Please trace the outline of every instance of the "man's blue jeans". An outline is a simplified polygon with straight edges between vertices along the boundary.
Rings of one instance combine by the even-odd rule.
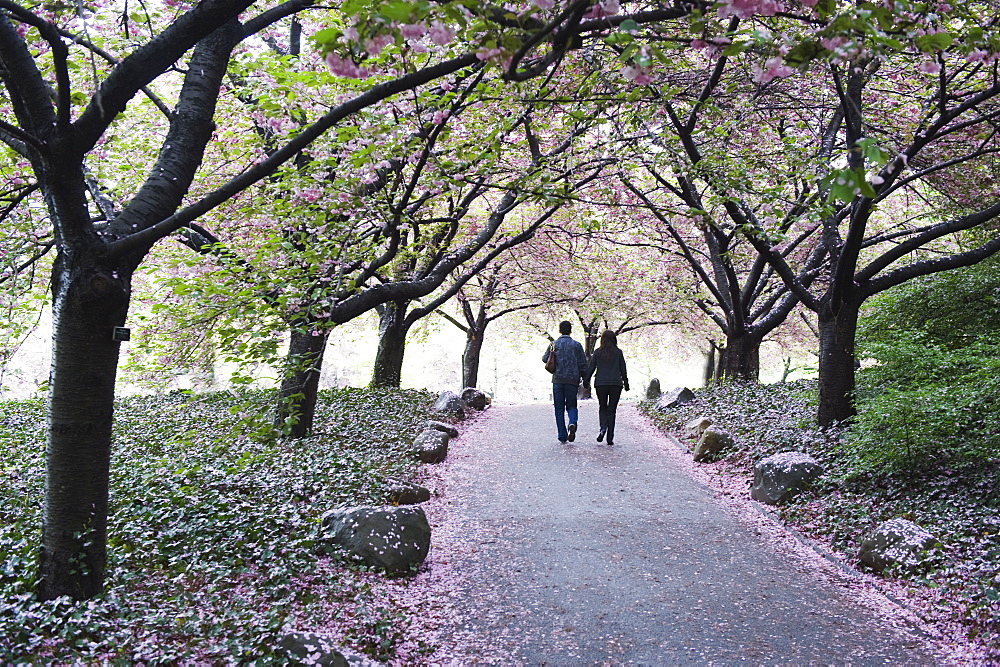
[[[553,383],[553,393],[558,439],[564,443],[568,438],[567,425],[564,412],[568,414],[570,424],[576,424],[578,420],[577,393],[577,384]]]

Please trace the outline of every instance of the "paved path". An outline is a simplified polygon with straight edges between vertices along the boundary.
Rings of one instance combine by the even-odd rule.
[[[443,630],[444,647],[427,660],[446,663],[611,664],[930,664],[936,661],[917,638],[868,607],[833,567],[823,568],[791,547],[787,536],[775,547],[775,532],[738,518],[684,470],[686,459],[675,444],[653,431],[632,405],[622,405],[615,448],[594,442],[596,404],[581,404],[581,431],[576,443],[558,444],[549,405],[494,406],[454,442],[449,459],[430,481],[441,495],[426,508],[436,533],[427,569],[435,575],[421,585],[436,587],[450,600],[457,625]]]

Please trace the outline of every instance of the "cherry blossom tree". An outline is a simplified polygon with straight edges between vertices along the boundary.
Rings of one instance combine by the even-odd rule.
[[[674,326],[686,320],[684,300],[678,297],[684,287],[676,281],[677,272],[671,267],[672,258],[643,244],[626,245],[610,220],[618,214],[616,189],[614,174],[594,185],[580,198],[584,201],[570,212],[571,218],[543,230],[530,253],[518,258],[518,271],[531,278],[525,289],[525,296],[543,305],[527,313],[526,323],[541,335],[552,340],[550,330],[555,322],[567,318],[580,326],[574,330],[589,360],[604,329],[609,329],[620,335],[657,326]],[[579,398],[590,398],[590,389],[580,387]]]
[[[131,12],[114,5],[30,5],[12,0],[0,0],[0,75],[6,95],[0,98],[0,139],[4,144],[4,183],[20,178],[40,195],[15,208],[45,207],[56,253],[52,271],[53,351],[49,401],[50,431],[39,593],[43,599],[66,595],[86,599],[101,591],[104,579],[112,414],[120,343],[131,300],[133,278],[154,245],[279,171],[324,133],[366,107],[489,59],[509,55],[505,76],[522,80],[541,74],[588,39],[602,39],[620,27],[687,16],[689,7],[656,9],[633,17],[615,15],[618,7],[580,2],[538,18],[540,8],[525,6],[522,18],[482,4],[350,3],[332,22],[346,16],[350,27],[317,38],[328,47],[327,64],[340,75],[362,50],[367,60],[349,73],[372,77],[291,134],[269,155],[224,154],[226,170],[202,164],[232,130],[218,124],[217,114],[229,65],[246,54],[251,57],[273,27],[312,6],[310,0],[291,0],[265,9],[248,0],[208,0],[195,5],[145,4]],[[144,95],[162,114],[158,130],[140,135],[145,150],[123,155],[119,137],[114,126]],[[382,285],[344,299],[330,319],[346,318],[397,296],[417,296],[422,286],[410,284],[397,289]],[[104,163],[126,164],[135,159],[124,172],[145,176],[121,179],[120,207],[107,207],[101,185],[87,175]],[[403,38],[404,26],[425,25]]]
[[[619,243],[651,246],[682,259],[702,289],[689,291],[689,301],[718,328],[723,337],[723,344],[717,344],[709,337],[713,361],[709,378],[757,380],[760,368],[759,359],[761,343],[781,325],[798,302],[798,297],[783,283],[770,266],[745,239],[739,226],[734,225],[723,208],[712,210],[696,190],[682,177],[672,182],[659,173],[657,166],[646,164],[652,187],[642,188],[625,175],[623,181],[634,196],[636,205],[645,207],[652,215],[638,230],[633,227],[631,238]],[[805,262],[804,281],[812,281],[825,256],[812,245],[814,252]],[[808,229],[782,250],[786,255],[799,250],[814,232]]]
[[[716,243],[714,275],[705,272],[703,283],[717,286],[716,302],[737,304],[736,296],[763,294],[759,280],[736,281],[727,263],[740,245],[754,248],[744,259],[761,279],[773,270],[789,290],[773,313],[777,322],[793,298],[817,313],[820,336],[820,422],[825,425],[853,415],[854,337],[859,307],[870,296],[915,277],[977,262],[1000,249],[1000,238],[989,233],[971,238],[966,231],[988,225],[1000,211],[995,192],[980,193],[963,209],[935,207],[925,194],[942,188],[961,193],[963,176],[989,174],[994,163],[997,80],[995,67],[1000,41],[986,5],[837,5],[819,2],[790,13],[777,3],[732,2],[718,10],[729,23],[709,22],[686,54],[670,66],[644,74],[644,82],[657,84],[648,97],[657,103],[636,131],[650,156],[649,176],[664,197],[668,192],[678,204],[672,211],[639,183],[632,191],[655,211],[680,248],[693,248],[678,227],[705,227],[705,243]],[[742,306],[728,330],[738,333],[754,322]]]
[[[995,121],[1000,110],[997,104],[998,87],[994,67],[984,64],[981,55],[953,45],[945,27],[926,54],[869,54],[862,39],[845,63],[835,51],[827,72],[815,72],[815,84],[827,86],[831,101],[825,112],[827,135],[844,167],[829,163],[819,184],[829,197],[814,213],[820,235],[817,248],[829,254],[829,270],[812,283],[801,278],[806,272],[780,251],[785,242],[739,200],[727,203],[727,210],[749,233],[747,237],[806,306],[818,313],[820,337],[820,424],[827,424],[853,416],[854,342],[859,308],[869,297],[916,277],[976,263],[1000,250],[1000,237],[990,232],[971,237],[968,230],[987,229],[1000,213],[1000,191],[977,191],[960,210],[936,207],[922,195],[943,181],[994,169],[997,148]],[[966,188],[948,188],[955,194]]]
[[[463,116],[453,128],[453,135],[462,132],[476,149],[471,160],[465,156],[460,172],[445,175],[454,183],[452,190],[461,207],[449,206],[446,212],[430,210],[431,218],[451,220],[451,226],[439,229],[437,236],[423,235],[431,242],[421,241],[420,248],[386,267],[389,280],[420,279],[442,251],[441,240],[451,243],[459,222],[476,229],[479,218],[509,217],[518,221],[511,226],[518,234],[502,244],[507,252],[533,238],[541,227],[553,224],[551,220],[563,207],[571,208],[581,190],[598,180],[615,159],[587,149],[595,126],[614,113],[607,101],[575,100],[580,78],[588,79],[586,66],[568,57],[561,72],[539,80],[537,87],[522,90],[517,97],[527,101],[503,104],[491,103]],[[400,300],[380,306],[380,342],[372,380],[373,386],[399,386],[406,332],[421,318],[437,310],[486,265],[480,260],[457,270],[453,280],[429,300],[413,306]],[[600,100],[615,100],[615,90],[603,88]],[[496,241],[489,256],[498,257]],[[391,205],[397,209],[405,208],[405,202]],[[415,223],[420,216],[411,212],[410,217]],[[420,233],[414,224],[413,239]],[[493,280],[492,293],[500,286]],[[469,350],[477,359],[479,352]],[[471,331],[478,329],[474,320]]]

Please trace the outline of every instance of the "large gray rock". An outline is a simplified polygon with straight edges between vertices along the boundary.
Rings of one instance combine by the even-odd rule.
[[[318,665],[324,667],[348,667],[349,663],[344,655],[328,640],[316,634],[307,632],[289,631],[280,638],[278,646],[291,664],[301,664]]]
[[[456,438],[460,435],[458,429],[453,425],[443,422],[435,420],[428,420],[425,425],[425,428],[435,429],[443,432],[447,434],[452,438]]]
[[[665,411],[694,400],[695,396],[693,392],[689,389],[684,387],[679,387],[665,393],[661,394],[657,402],[656,408],[660,411]]]
[[[656,378],[652,378],[646,390],[646,400],[657,400],[661,394],[661,390],[660,381]]]
[[[935,537],[915,523],[897,517],[888,521],[879,526],[872,535],[862,541],[860,551],[860,560],[877,572],[881,572],[888,566],[897,564],[909,569],[917,568],[924,559],[925,553],[939,543]]]
[[[732,447],[734,443],[731,435],[723,429],[713,426],[708,426],[702,433],[693,450],[693,460],[696,462],[707,462],[716,459],[720,453],[727,449]]]
[[[423,562],[429,550],[431,534],[430,526],[422,507],[411,506],[379,507],[363,506],[330,510],[322,518],[322,538],[342,548],[350,554],[359,558],[366,564],[393,573],[406,572]]]
[[[453,392],[449,391],[444,391],[439,396],[433,406],[433,411],[446,415],[455,419],[464,419],[466,406],[465,401],[459,396]]]
[[[805,487],[823,474],[824,469],[816,460],[806,454],[798,452],[783,452],[759,460],[753,467],[754,478],[750,493],[753,499],[766,504],[775,505],[789,497],[795,490]]]
[[[490,401],[489,397],[483,392],[476,388],[468,387],[462,391],[461,397],[467,407],[480,411],[485,410]]]
[[[686,435],[691,438],[696,440],[699,439],[706,429],[713,425],[712,420],[706,417],[699,417],[690,421],[685,427]]]
[[[447,433],[435,428],[427,428],[416,437],[410,449],[411,454],[422,462],[431,464],[443,462],[447,456],[450,437]]]
[[[430,490],[420,485],[410,482],[393,478],[386,478],[386,485],[388,492],[390,502],[399,505],[412,505],[430,501],[431,494]]]
[[[317,634],[292,630],[288,630],[280,639],[278,645],[286,664],[293,665],[318,665],[324,667],[377,667],[382,665],[364,655],[342,647],[335,646],[333,642]]]

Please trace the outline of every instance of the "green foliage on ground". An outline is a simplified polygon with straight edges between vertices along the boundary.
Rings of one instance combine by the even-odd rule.
[[[1000,457],[983,458],[979,447],[967,446],[979,453],[975,456],[948,456],[946,464],[901,467],[885,457],[859,456],[859,444],[846,440],[847,433],[815,426],[817,395],[815,380],[767,385],[732,383],[696,391],[696,400],[663,413],[644,403],[644,409],[663,430],[681,434],[688,421],[705,416],[734,436],[736,447],[714,465],[719,471],[751,479],[753,464],[765,456],[782,451],[803,451],[817,459],[827,472],[810,490],[798,494],[778,508],[781,519],[823,546],[835,551],[844,562],[857,567],[860,542],[885,520],[900,517],[915,521],[938,538],[944,547],[932,555],[922,571],[887,571],[886,576],[911,586],[911,602],[928,621],[940,624],[950,637],[954,627],[962,627],[975,647],[977,659],[1000,660],[1000,489],[995,482],[1000,474]],[[873,404],[862,402],[859,407],[863,416]]]
[[[314,543],[321,513],[336,506],[386,502],[385,476],[412,478],[417,466],[405,452],[427,417],[432,397],[425,392],[345,389],[321,392],[314,437],[297,441],[276,441],[251,435],[264,432],[273,393],[263,392],[137,396],[118,402],[112,464],[108,578],[105,596],[88,602],[36,602],[32,593],[44,487],[45,411],[41,400],[0,403],[0,563],[0,662],[51,661],[62,663],[108,661],[171,663],[184,660],[204,663],[284,660],[273,650],[283,626],[326,621],[339,600],[352,600],[351,610],[361,609],[368,585],[348,566],[331,567]],[[373,626],[358,629],[357,648],[384,645],[370,631],[381,623],[372,613],[354,622]]]
[[[977,265],[913,280],[871,300],[859,325],[859,357],[866,360],[866,368],[858,375],[858,399],[862,408],[848,438],[859,470],[907,472],[936,467],[986,462],[1000,457],[1000,270],[996,258]]]

